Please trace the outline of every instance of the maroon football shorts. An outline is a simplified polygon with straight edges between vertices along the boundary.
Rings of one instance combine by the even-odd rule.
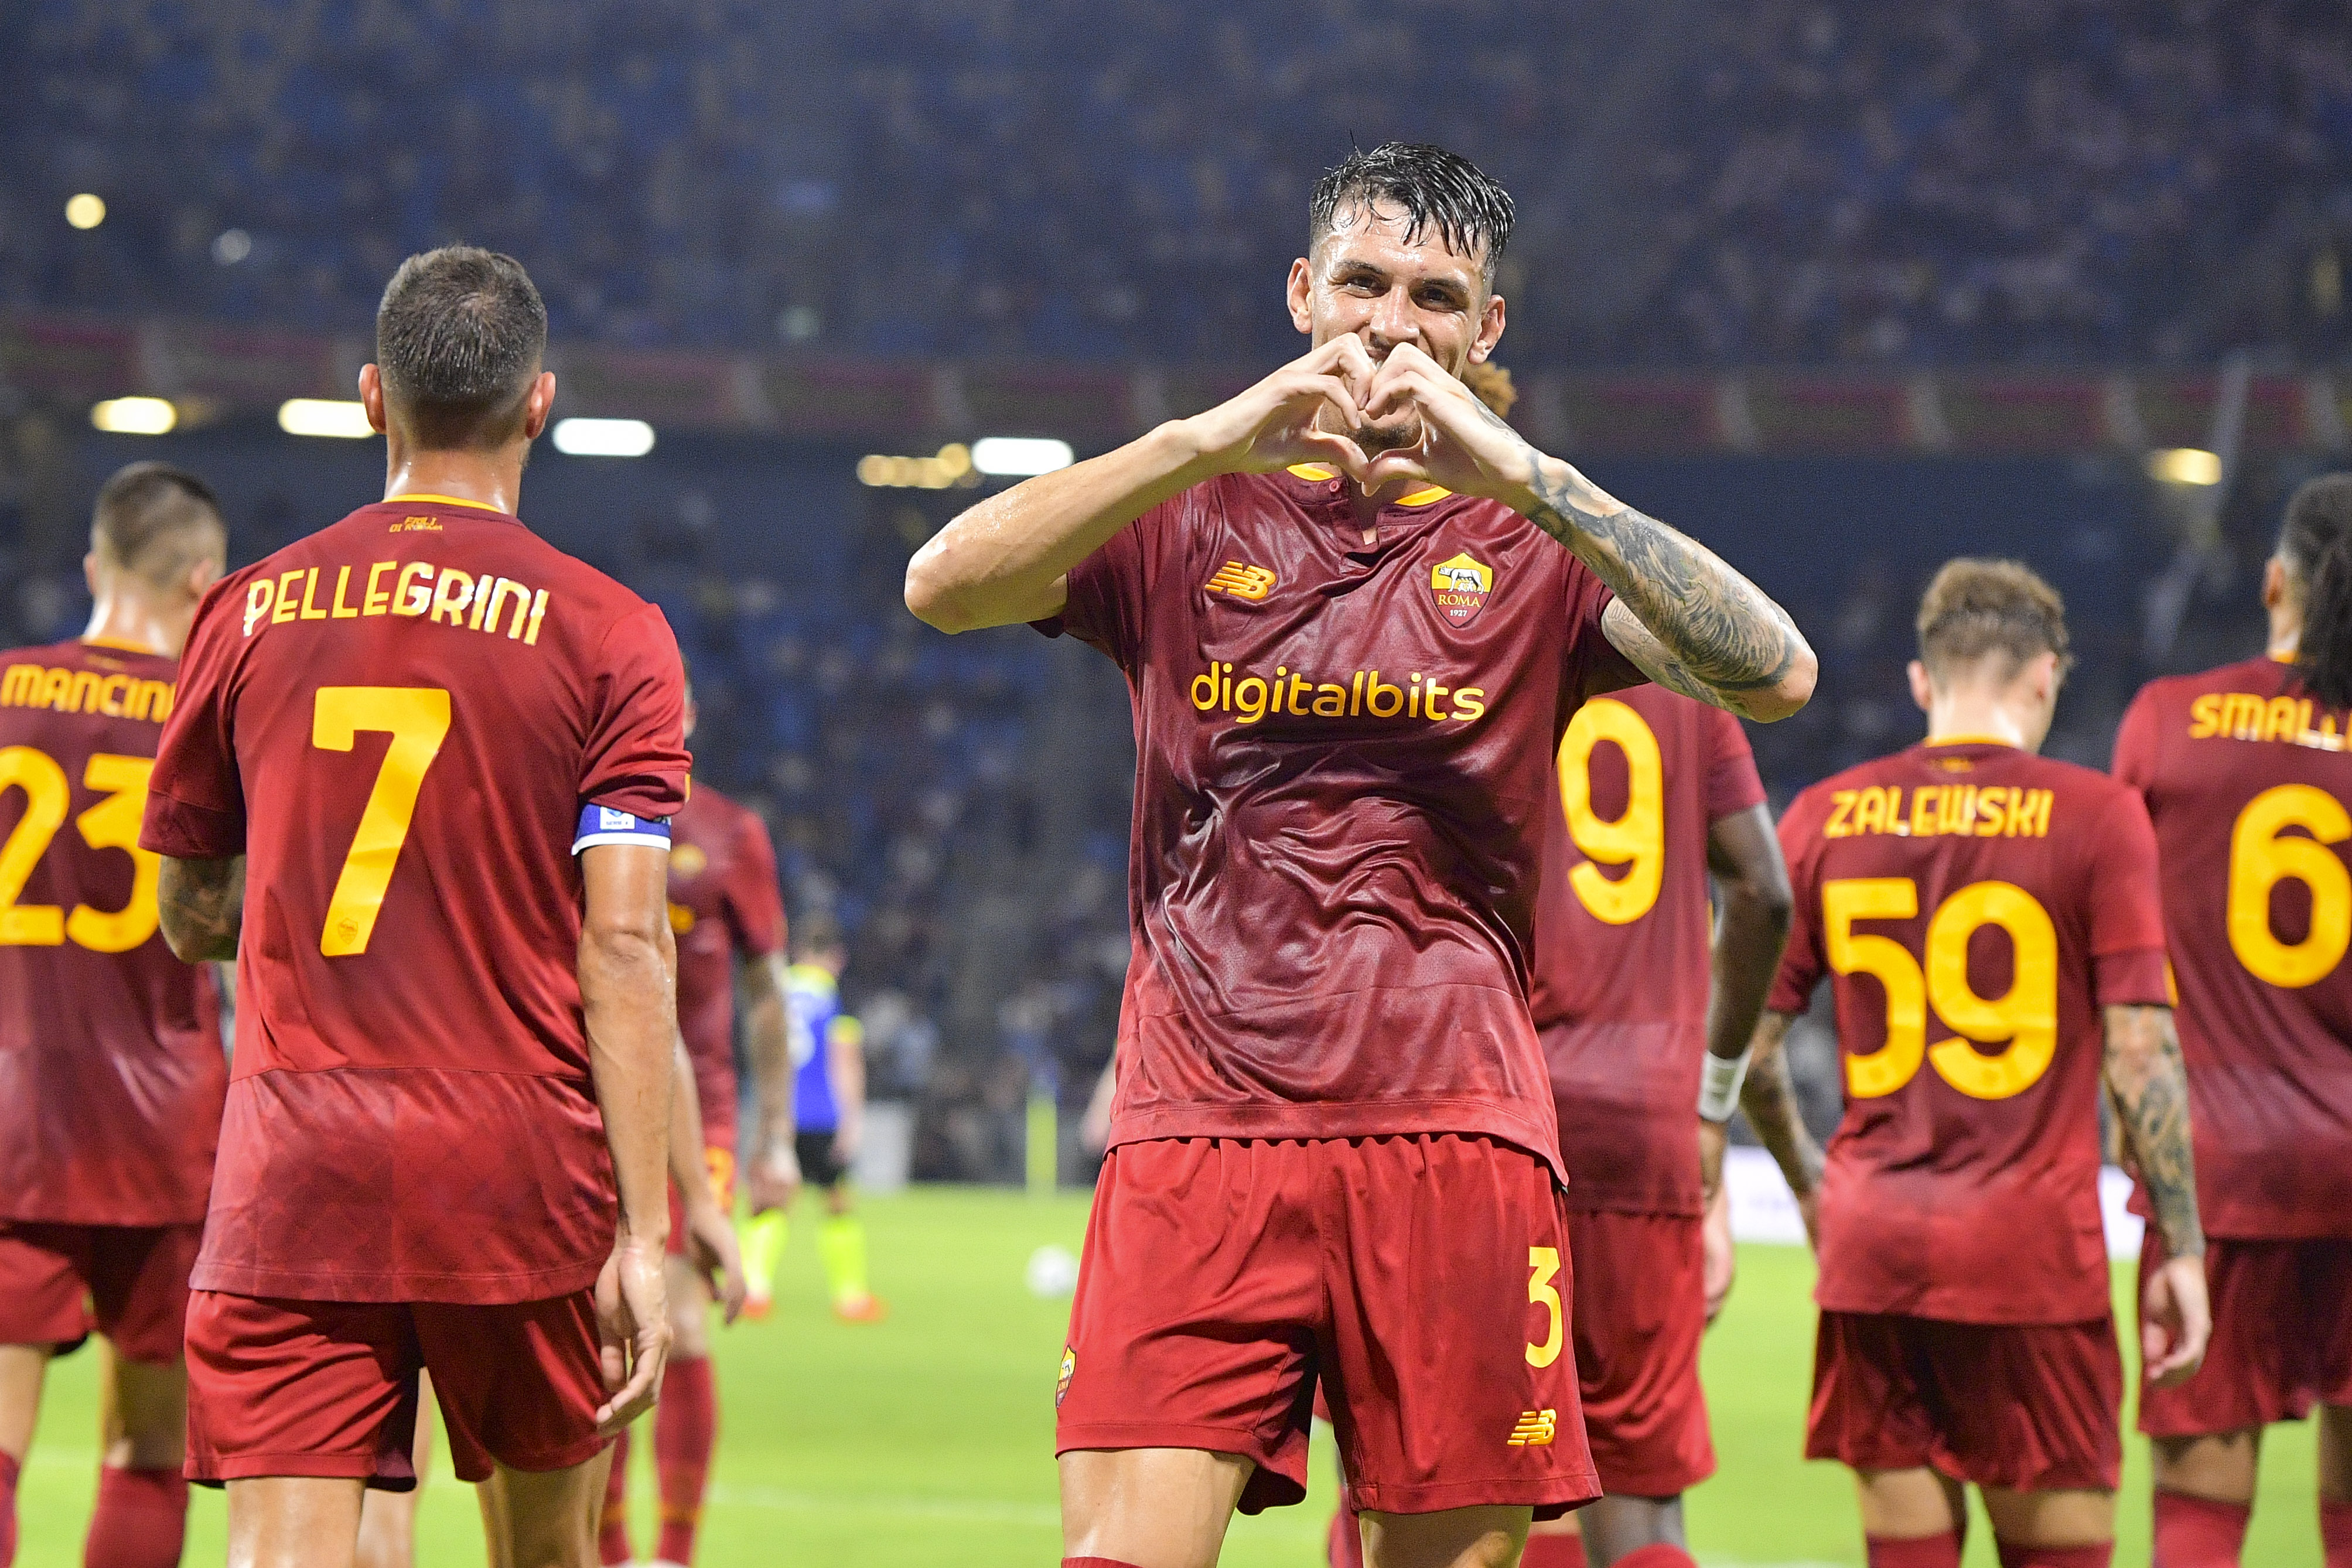
[[[1707,1478],[1716,1469],[1699,1372],[1700,1344],[1706,1327],[1702,1220],[1696,1217],[1570,1210],[1568,1225],[1576,1264],[1574,1345],[1588,1442],[1602,1487],[1611,1495],[1652,1498],[1675,1496]]]
[[[1580,1414],[1570,1320],[1573,1286],[1560,1195],[1545,1163],[1522,1150],[1479,1135],[1419,1134],[1328,1140],[1171,1139],[1121,1145],[1107,1159],[1096,1196],[1057,1394],[1057,1451],[1169,1447],[1238,1454],[1256,1465],[1240,1500],[1244,1513],[1304,1499],[1311,1407],[1318,1375],[1328,1396],[1353,1502],[1364,1510],[1416,1514],[1473,1505],[1532,1505],[1540,1518],[1556,1516],[1599,1495]]]
[[[94,1326],[127,1362],[165,1365],[180,1359],[191,1272],[202,1242],[202,1224],[139,1228],[0,1220],[0,1344],[52,1344],[59,1354],[77,1349]]]
[[[2175,1388],[2143,1387],[2137,1425],[2143,1433],[2158,1437],[2200,1437],[2304,1418],[2315,1404],[2352,1406],[2352,1239],[2210,1239],[2205,1258],[2214,1330],[2206,1357],[2197,1375]],[[2154,1225],[2146,1233],[2141,1261],[2141,1285],[2163,1261],[2162,1241]]]
[[[1953,1479],[2016,1490],[2116,1490],[2121,1464],[2122,1365],[2111,1319],[2048,1325],[1973,1324],[1902,1316],[1821,1312],[1806,1457],[1836,1459],[1863,1471],[1927,1467]]]
[[[189,1386],[188,1478],[211,1484],[254,1477],[357,1478],[384,1490],[407,1490],[415,1484],[411,1454],[422,1371],[430,1371],[457,1476],[474,1483],[490,1478],[493,1459],[515,1470],[549,1471],[575,1466],[600,1451],[594,1413],[604,1398],[591,1292],[516,1304],[361,1303],[265,1299],[200,1291],[192,1294],[187,1322]]]
[[[706,1168],[709,1188],[722,1213],[732,1215],[735,1207],[736,1152],[732,1144],[713,1143],[705,1148]],[[687,1244],[684,1207],[674,1179],[667,1188],[670,1224],[667,1252],[672,1256],[685,1256]]]

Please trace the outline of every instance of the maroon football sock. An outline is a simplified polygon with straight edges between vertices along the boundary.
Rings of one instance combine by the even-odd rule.
[[[2352,1502],[2336,1501],[2322,1498],[2319,1504],[2320,1531],[2324,1552],[2325,1568],[2352,1568]]]
[[[1997,1542],[1998,1557],[2002,1568],[2110,1568],[2115,1544],[2111,1542],[2063,1547],[2018,1545],[2004,1542]]]
[[[177,1469],[138,1469],[101,1468],[96,1504],[85,1543],[84,1568],[176,1568],[184,1549],[189,1484]]]
[[[1670,1543],[1653,1542],[1618,1558],[1614,1568],[1698,1568],[1696,1561],[1684,1548]],[[1584,1561],[1580,1552],[1576,1563],[1581,1568]]]
[[[1865,1537],[1867,1568],[1960,1568],[1963,1541],[1960,1531],[1953,1531],[1931,1536],[1914,1538]]]
[[[655,1415],[655,1446],[661,1499],[661,1524],[657,1556],[662,1562],[690,1565],[717,1431],[717,1403],[712,1364],[707,1357],[668,1363]]]
[[[2252,1505],[2202,1498],[2160,1488],[2154,1490],[2152,1568],[2238,1568]]]
[[[1354,1510],[1348,1505],[1343,1497],[1330,1521],[1327,1543],[1328,1568],[1365,1568],[1359,1519]],[[1528,1559],[1522,1558],[1522,1568],[1526,1568]]]
[[[626,1514],[626,1474],[629,1448],[629,1431],[625,1427],[613,1445],[612,1461],[599,1530],[599,1560],[607,1568],[627,1563],[631,1559]]]
[[[9,1568],[15,1562],[17,1532],[16,1511],[16,1493],[20,1465],[16,1458],[0,1451],[0,1568]]]
[[[1582,1536],[1579,1534],[1529,1534],[1521,1560],[1522,1568],[1588,1568],[1588,1560]]]

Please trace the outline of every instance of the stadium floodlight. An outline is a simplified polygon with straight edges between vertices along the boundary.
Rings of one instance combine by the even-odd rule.
[[[127,396],[100,402],[92,406],[90,419],[95,429],[110,434],[160,434],[170,432],[178,423],[178,409],[168,400],[149,396]]]
[[[985,437],[974,443],[971,450],[972,465],[981,473],[994,476],[1031,476],[1069,466],[1075,461],[1073,449],[1068,442],[1051,438],[998,437]]]
[[[65,204],[64,214],[69,225],[79,230],[94,229],[104,222],[107,213],[106,204],[100,196],[90,193],[73,194]]]
[[[653,450],[656,439],[654,428],[643,420],[575,417],[557,421],[551,437],[557,451],[569,456],[641,457]]]
[[[354,401],[295,398],[281,402],[277,422],[286,434],[300,436],[348,439],[365,438],[375,434],[369,423],[363,403]]]
[[[2208,486],[2219,484],[2222,478],[2223,462],[2218,453],[2198,448],[2177,448],[2155,451],[2147,458],[2147,469],[2151,477],[2158,481],[2197,486]]]

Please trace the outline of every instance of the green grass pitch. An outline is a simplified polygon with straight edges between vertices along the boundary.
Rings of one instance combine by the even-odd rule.
[[[774,1316],[720,1335],[721,1437],[699,1560],[708,1568],[888,1568],[951,1562],[964,1568],[1048,1568],[1058,1560],[1051,1400],[1067,1305],[1027,1294],[1023,1268],[1033,1248],[1050,1241],[1077,1249],[1087,1211],[1083,1195],[1040,1202],[1000,1190],[932,1189],[867,1202],[875,1283],[894,1309],[887,1324],[845,1327],[826,1316],[806,1222],[796,1226]],[[1863,1554],[1850,1485],[1840,1469],[1799,1458],[1812,1333],[1810,1261],[1795,1249],[1747,1247],[1726,1320],[1708,1338],[1706,1370],[1721,1469],[1688,1502],[1695,1550],[1706,1564],[1859,1564]],[[81,1354],[56,1366],[21,1496],[22,1568],[73,1568],[93,1489],[96,1432],[94,1357]],[[2272,1433],[2246,1562],[2276,1568],[2318,1565],[2309,1428],[2286,1427]],[[1330,1484],[1327,1445],[1313,1503],[1236,1522],[1223,1561],[1235,1568],[1307,1568],[1318,1563]],[[438,1456],[420,1519],[420,1561],[433,1568],[468,1568],[484,1561],[474,1500]],[[2147,1489],[2144,1446],[2129,1438],[2118,1565],[2146,1564]],[[218,1493],[197,1494],[187,1563],[223,1562],[224,1511]],[[648,1470],[635,1478],[639,1550],[649,1550],[654,1511]],[[1970,1568],[1995,1562],[1981,1517],[1970,1535]]]

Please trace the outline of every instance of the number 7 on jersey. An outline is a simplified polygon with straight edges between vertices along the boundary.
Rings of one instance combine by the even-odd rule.
[[[315,697],[312,744],[318,749],[350,752],[360,732],[387,733],[392,737],[327,908],[320,943],[320,953],[328,958],[365,953],[403,844],[409,831],[424,779],[453,722],[450,695],[446,689],[354,686],[320,687]]]

